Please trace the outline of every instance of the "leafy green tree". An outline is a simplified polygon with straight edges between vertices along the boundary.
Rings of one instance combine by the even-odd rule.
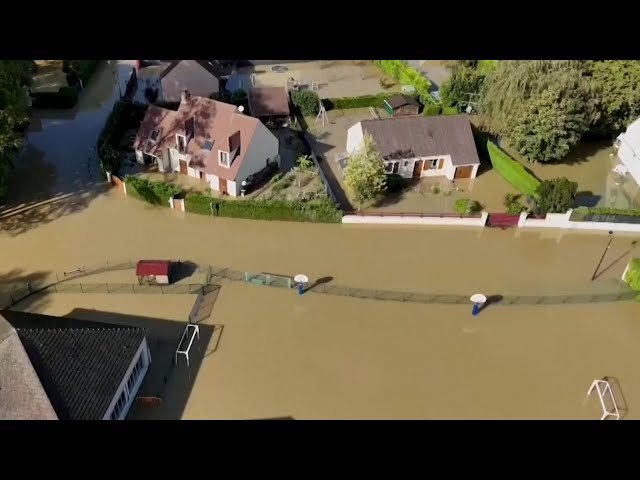
[[[548,180],[543,180],[536,190],[538,196],[537,209],[541,214],[552,213],[564,213],[569,209],[573,207],[578,186],[576,182],[571,181],[564,177]]]
[[[303,116],[307,116],[316,115],[319,111],[319,104],[320,100],[318,95],[316,92],[309,90],[301,90],[293,93],[292,97],[292,101],[295,106],[299,108]]]
[[[475,103],[477,97],[481,92],[485,79],[485,75],[470,67],[462,65],[457,65],[453,70],[452,75],[448,81],[444,83],[440,91],[440,97],[443,105],[455,107],[460,111],[467,107],[470,101]]]
[[[365,204],[376,199],[386,188],[386,179],[385,168],[383,160],[376,148],[373,138],[370,134],[365,134],[361,148],[351,156],[347,165],[344,171],[344,182],[348,192],[355,203],[360,208]]]
[[[594,134],[605,136],[614,136],[624,131],[629,124],[640,116],[640,60],[607,60],[605,61],[592,61],[587,63],[587,71],[591,78],[592,87],[599,100],[598,107],[600,116],[593,126],[592,130]]]
[[[516,109],[507,120],[507,127],[504,132],[512,146],[516,148],[519,153],[532,162],[548,162],[560,160],[566,156],[572,148],[579,143],[582,136],[588,129],[590,121],[588,115],[584,110],[584,100],[575,92],[571,94],[562,91],[562,86],[554,85],[539,93]]]

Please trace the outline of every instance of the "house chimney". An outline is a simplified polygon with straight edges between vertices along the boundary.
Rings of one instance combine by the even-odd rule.
[[[181,94],[181,102],[185,102],[185,101],[189,100],[190,96],[189,92],[187,90],[183,90]]]

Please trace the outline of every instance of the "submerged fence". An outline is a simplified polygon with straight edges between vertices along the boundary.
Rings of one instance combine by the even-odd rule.
[[[141,285],[136,283],[100,282],[78,282],[76,279],[109,271],[126,270],[135,268],[136,261],[126,260],[114,262],[110,261],[104,263],[49,275],[45,278],[19,286],[8,294],[0,295],[0,308],[6,308],[37,292],[53,293],[122,294],[196,294],[203,293],[208,285],[216,285],[224,281],[239,282],[288,289],[292,288],[291,276],[280,273],[271,273],[267,272],[253,273],[213,266],[203,265],[199,266],[189,262],[181,263],[176,273],[177,278],[191,278],[195,275],[201,275],[201,283],[175,283],[168,285]],[[374,300],[446,305],[469,304],[469,296],[460,294],[440,294],[342,286],[329,281],[325,283],[321,281],[315,283],[312,279],[310,284],[305,287],[307,292],[312,293]],[[622,284],[619,291],[594,294],[543,295],[496,295],[488,297],[489,303],[505,305],[548,305],[604,303],[634,300],[638,294]]]

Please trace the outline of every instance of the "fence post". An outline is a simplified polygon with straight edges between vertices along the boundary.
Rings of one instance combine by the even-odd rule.
[[[106,283],[106,287],[107,293],[110,293],[109,287],[108,283]]]
[[[82,282],[81,284],[80,282],[81,292],[84,293]]]

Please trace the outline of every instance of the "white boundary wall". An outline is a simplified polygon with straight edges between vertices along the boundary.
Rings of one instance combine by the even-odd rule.
[[[485,227],[488,216],[488,212],[482,212],[481,217],[459,217],[455,216],[447,217],[432,216],[400,215],[346,215],[342,217],[342,223],[347,224],[382,224],[405,225],[466,226]]]
[[[622,232],[640,232],[640,224],[633,224],[623,223],[570,221],[570,217],[573,210],[571,209],[563,214],[547,214],[546,219],[527,218],[527,213],[521,213],[518,226],[522,228],[560,228],[574,230],[607,231]]]

